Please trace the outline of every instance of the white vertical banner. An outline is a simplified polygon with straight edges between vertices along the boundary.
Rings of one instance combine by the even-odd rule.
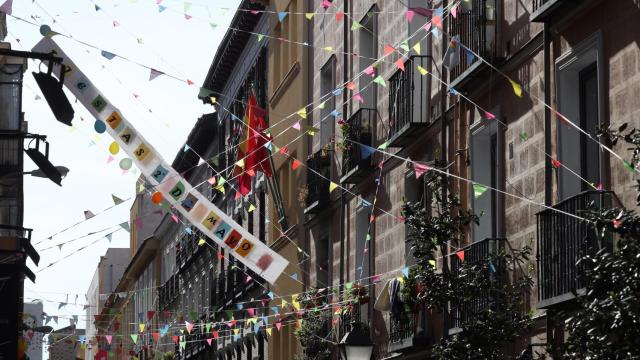
[[[194,226],[245,265],[272,285],[288,265],[288,261],[243,228],[206,198],[168,164],[154,148],[126,119],[122,114],[88,79],[51,38],[45,37],[31,50],[46,53],[54,52],[56,56],[61,57],[66,68],[64,84],[97,120],[105,122],[107,131],[119,145],[122,150],[126,152],[151,184],[163,194],[164,198]],[[55,66],[54,73],[59,73],[59,67]]]

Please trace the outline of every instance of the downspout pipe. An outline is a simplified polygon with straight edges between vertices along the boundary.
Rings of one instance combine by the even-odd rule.
[[[345,190],[341,186],[340,199],[340,280],[340,294],[343,290],[343,285],[345,282],[345,258],[347,257],[345,253],[345,229],[346,225],[345,223],[346,219],[345,214]],[[348,22],[347,17],[343,17],[343,42],[344,46],[343,57],[343,83],[349,82],[349,56],[348,54],[349,50],[348,37],[349,31],[347,30],[349,25]],[[347,101],[348,101],[347,92],[343,92],[343,102],[342,111],[343,117],[347,115],[348,108]],[[349,0],[344,0],[343,5],[343,11],[345,14],[349,13]],[[341,173],[340,168],[337,172]]]

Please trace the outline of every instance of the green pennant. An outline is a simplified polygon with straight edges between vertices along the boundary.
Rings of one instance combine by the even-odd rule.
[[[385,81],[383,77],[379,75],[373,80],[373,82],[382,86],[385,87],[387,86]]]
[[[345,284],[345,288],[349,290],[353,287],[353,284],[354,283],[350,282]]]
[[[486,186],[476,183],[473,184],[474,197],[477,198],[478,198],[484,194],[488,189]]]
[[[400,48],[407,52],[409,52],[410,51],[408,41],[405,41],[401,43]]]
[[[625,168],[632,172],[635,172],[635,168],[634,168],[633,164],[630,163],[626,161],[623,161],[623,164]]]
[[[353,21],[351,27],[351,31],[354,31],[359,29],[363,27],[360,23],[354,20]]]

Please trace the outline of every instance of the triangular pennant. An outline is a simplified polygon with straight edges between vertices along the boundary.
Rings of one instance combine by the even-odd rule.
[[[351,31],[354,31],[359,29],[363,27],[358,21],[354,20],[353,21],[351,27]]]
[[[514,81],[510,79],[509,80],[510,82],[514,92],[516,96],[521,97],[523,96],[523,93],[521,85]]]
[[[302,118],[305,119],[307,118],[307,113],[306,108],[303,108],[301,109],[296,113]]]
[[[305,17],[309,20],[311,20],[313,18],[314,14],[315,13],[305,13]]]
[[[149,81],[153,80],[159,76],[164,74],[163,72],[156,70],[152,68],[153,69],[150,69]]]
[[[484,194],[488,189],[487,187],[481,184],[475,183],[473,185],[474,197],[477,198],[478,198]]]
[[[390,54],[396,51],[394,47],[388,44],[384,46],[384,50],[383,53],[385,57]]]
[[[385,81],[383,77],[379,75],[372,81],[375,83],[384,87],[386,87],[387,86]]]
[[[124,202],[124,200],[112,194],[112,198],[115,205],[118,205]]]
[[[460,260],[460,261],[464,261],[464,250],[460,250],[455,253]]]
[[[336,11],[335,18],[337,22],[341,22],[343,20],[344,16],[344,12],[340,11],[338,11],[337,13]]]
[[[279,22],[281,22],[287,17],[288,13],[284,12],[279,12],[278,14],[278,18]]]
[[[135,343],[133,344],[137,344],[138,336],[137,334],[132,334],[130,335],[132,340]]]
[[[330,193],[334,191],[338,186],[339,185],[333,182],[330,182],[329,189],[329,191]]]
[[[417,69],[422,76],[424,76],[428,74],[428,70],[427,70],[421,66],[419,65],[418,64]]]
[[[109,60],[111,60],[116,57],[116,54],[114,54],[110,52],[103,50],[101,51],[101,55]]]
[[[112,340],[112,335],[105,335],[105,337],[107,341],[108,344],[111,344]]]
[[[369,158],[371,155],[373,153],[377,150],[373,148],[363,144],[364,145],[360,145],[361,157],[364,159]]]
[[[414,163],[414,169],[415,175],[417,179],[420,178],[423,174],[429,170],[429,166],[422,164],[418,163]]]
[[[417,53],[416,54],[420,55],[421,53],[421,45],[419,42],[417,43],[413,46],[413,50]]]
[[[159,13],[160,13],[166,10],[167,8],[167,7],[162,5],[158,5],[158,9]]]
[[[302,163],[298,160],[297,159],[293,159],[292,164],[291,166],[292,170],[296,170]]]
[[[409,9],[406,13],[406,18],[409,23],[411,23],[412,22],[415,15],[415,12],[413,10]]]
[[[211,346],[213,339],[214,338],[210,338],[206,339],[206,341],[207,342],[209,346]]]
[[[2,6],[0,6],[0,12],[2,12],[9,15],[12,15],[12,4],[13,0],[6,0]]]
[[[128,232],[130,232],[130,227],[129,222],[124,222],[120,224],[120,227],[127,231]]]

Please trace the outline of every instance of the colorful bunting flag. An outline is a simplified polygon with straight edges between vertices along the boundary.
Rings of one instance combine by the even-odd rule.
[[[523,96],[521,85],[514,81],[510,79],[509,80],[512,86],[514,92],[516,96],[521,97]]]
[[[329,191],[330,193],[334,191],[338,186],[339,185],[333,182],[330,182],[329,189]]]
[[[359,29],[363,27],[358,21],[354,20],[353,21],[351,27],[351,31],[354,31]]]
[[[473,185],[474,197],[477,198],[478,198],[484,194],[488,189],[487,187],[483,185],[478,183],[474,183]]]

